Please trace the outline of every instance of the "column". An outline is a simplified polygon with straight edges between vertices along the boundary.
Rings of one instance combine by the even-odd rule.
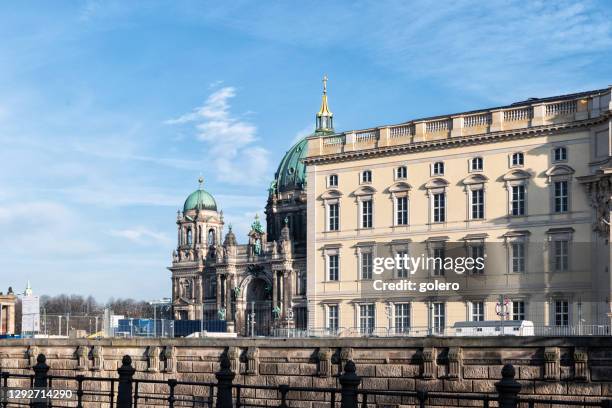
[[[226,317],[226,321],[230,321],[234,319],[232,319],[231,308],[232,310],[231,301],[231,294],[232,288],[230,275],[228,274],[226,275],[225,276],[225,297]]]
[[[292,291],[292,272],[291,270],[287,270],[283,272],[284,283],[283,281],[284,291],[284,295],[285,309],[291,307]]]
[[[272,306],[273,310],[278,304],[278,296],[277,273],[276,271],[272,271],[272,298],[273,296],[272,302],[273,302]]]
[[[279,305],[281,309],[281,318],[285,317],[284,293],[284,271],[279,271],[278,278],[278,285],[279,289],[278,298]]]
[[[8,305],[7,312],[7,334],[15,334],[15,307],[14,303],[10,305]]]
[[[221,303],[222,283],[221,275],[217,273],[216,278],[217,282],[216,295],[216,304],[217,312],[222,307]]]

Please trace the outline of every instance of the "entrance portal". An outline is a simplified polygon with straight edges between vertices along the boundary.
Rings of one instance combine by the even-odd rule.
[[[272,312],[270,296],[271,292],[266,282],[262,279],[258,278],[254,278],[248,285],[246,296],[246,335],[265,336],[270,334],[272,323]],[[255,324],[251,324],[254,318]]]

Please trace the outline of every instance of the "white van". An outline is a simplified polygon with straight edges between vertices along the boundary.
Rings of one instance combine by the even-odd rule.
[[[502,335],[525,336],[534,336],[534,326],[532,321],[522,320],[504,320],[503,323],[498,320],[493,320],[491,321],[468,321],[456,322],[453,327],[456,336],[497,336]]]

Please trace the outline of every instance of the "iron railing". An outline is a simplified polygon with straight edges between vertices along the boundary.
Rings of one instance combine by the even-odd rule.
[[[103,406],[122,408],[155,407],[197,407],[222,408],[273,407],[286,408],[303,406],[303,401],[317,402],[317,406],[327,405],[331,408],[365,408],[391,404],[417,406],[421,408],[433,406],[462,406],[511,408],[540,406],[544,404],[564,407],[593,407],[612,408],[612,399],[595,400],[591,397],[578,401],[563,400],[560,396],[553,398],[544,397],[533,398],[520,396],[521,385],[515,378],[515,368],[510,364],[506,364],[501,371],[502,379],[495,383],[496,393],[482,394],[418,391],[393,391],[364,389],[360,388],[362,380],[356,373],[356,364],[350,360],[346,362],[343,373],[337,377],[340,388],[301,387],[281,384],[264,386],[233,383],[236,373],[232,371],[228,354],[224,353],[220,361],[220,370],[215,373],[216,382],[194,382],[169,379],[165,381],[134,378],[136,372],[129,355],[124,356],[116,378],[48,375],[49,367],[43,354],[39,354],[32,374],[22,374],[3,371],[0,376],[2,389],[0,404],[3,408],[18,406],[29,406],[34,408]],[[76,387],[72,399],[12,399],[7,397],[9,386],[18,388],[50,389]]]

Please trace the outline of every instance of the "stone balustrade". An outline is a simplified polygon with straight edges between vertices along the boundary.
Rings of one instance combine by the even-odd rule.
[[[408,145],[441,140],[491,134],[498,132],[527,130],[545,126],[577,122],[596,118],[611,109],[610,88],[598,91],[555,98],[526,100],[525,102],[503,107],[410,121],[403,124],[351,131],[330,135],[314,135],[309,138],[308,158],[402,145]]]

